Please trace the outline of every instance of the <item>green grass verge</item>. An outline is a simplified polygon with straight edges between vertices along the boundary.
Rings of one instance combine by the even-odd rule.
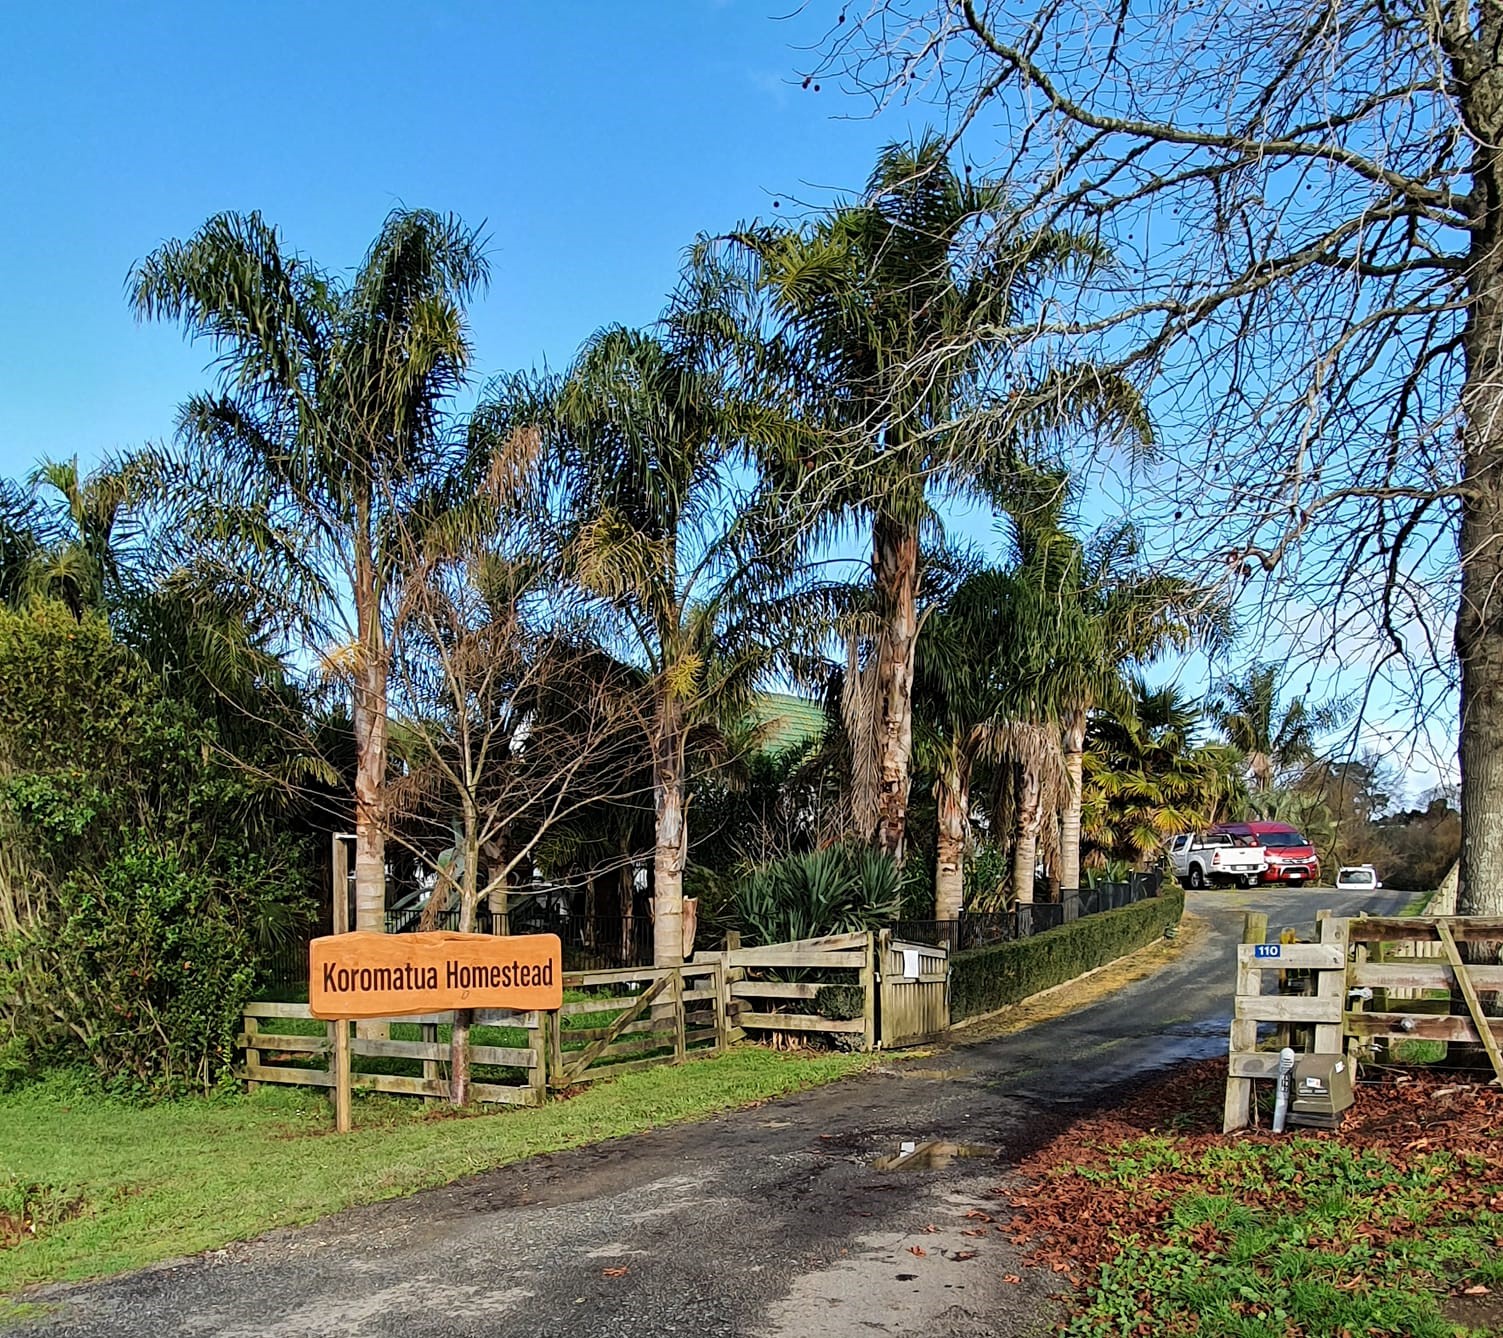
[[[1151,1314],[1155,1333],[1221,1335],[1404,1335],[1408,1338],[1450,1338],[1468,1331],[1443,1314],[1442,1297],[1462,1282],[1495,1290],[1503,1286],[1503,1258],[1497,1248],[1503,1215],[1474,1203],[1448,1211],[1446,1183],[1467,1170],[1446,1150],[1420,1151],[1404,1165],[1378,1151],[1296,1136],[1277,1144],[1236,1143],[1185,1153],[1170,1138],[1155,1136],[1118,1147],[1100,1176],[1117,1178],[1125,1189],[1141,1194],[1145,1172],[1170,1172],[1172,1208],[1160,1235],[1147,1241],[1129,1232],[1064,1331],[1074,1335],[1131,1334]]]
[[[745,1045],[717,1057],[637,1072],[591,1086],[575,1097],[536,1109],[511,1109],[459,1118],[413,1099],[357,1095],[354,1133],[335,1136],[327,1098],[298,1088],[264,1088],[250,1095],[139,1106],[108,1100],[56,1079],[0,1097],[0,1212],[15,1212],[27,1198],[39,1205],[36,1237],[0,1251],[0,1296],[32,1283],[102,1276],[253,1237],[273,1228],[304,1223],[347,1207],[388,1199],[525,1158],[692,1119],[843,1078],[870,1062],[864,1055],[795,1056]],[[45,1205],[70,1205],[53,1213]]]

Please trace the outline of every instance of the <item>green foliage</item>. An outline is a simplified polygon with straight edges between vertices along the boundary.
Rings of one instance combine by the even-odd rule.
[[[813,1001],[815,1013],[833,1020],[854,1020],[863,1016],[865,1007],[865,991],[858,985],[826,985],[819,988]]]
[[[242,896],[296,903],[299,891],[284,875],[279,883],[264,866],[242,868],[233,887],[142,839],[97,869],[79,868],[58,886],[54,903],[29,928],[0,942],[0,973],[10,1025],[38,1056],[87,1064],[110,1088],[139,1094],[208,1089],[228,1076],[242,1008],[255,981],[257,955]]]
[[[735,911],[751,943],[772,944],[838,933],[857,932],[889,923],[900,916],[904,897],[904,875],[894,861],[864,846],[844,844],[788,857],[752,869],[740,882],[735,895]]]
[[[1201,712],[1173,685],[1151,690],[1139,677],[1132,678],[1122,710],[1096,713],[1088,727],[1083,783],[1082,823],[1087,869],[1121,862],[1136,868],[1148,867],[1161,856],[1166,842],[1177,833],[1204,828],[1232,816],[1244,798],[1239,755],[1226,745],[1200,742]]]
[[[305,870],[296,838],[266,830],[267,811],[282,804],[280,789],[224,757],[213,724],[164,691],[163,681],[94,614],[77,619],[58,602],[33,602],[18,610],[0,610],[0,846],[0,1021],[6,1036],[1,1067],[10,1077],[58,1064],[86,1067],[107,1085],[136,1091],[169,1092],[213,1086],[228,1072],[238,1011],[252,986],[261,949],[306,924]]]
[[[1146,1331],[1229,1334],[1404,1334],[1408,1338],[1445,1338],[1462,1331],[1443,1314],[1441,1297],[1468,1284],[1496,1285],[1502,1275],[1494,1244],[1503,1216],[1486,1208],[1448,1206],[1449,1186],[1469,1178],[1450,1152],[1432,1149],[1399,1159],[1386,1150],[1296,1136],[1274,1144],[1247,1142],[1196,1147],[1157,1135],[1111,1148],[1104,1170],[1065,1171],[1131,1189],[1156,1205],[1165,1203],[1166,1179],[1173,1185],[1167,1217],[1121,1235],[1121,1248],[1104,1267],[1061,1332],[1080,1335],[1127,1334]]]
[[[1184,892],[1167,887],[1159,896],[1122,909],[1087,916],[1035,936],[995,946],[956,953],[951,958],[951,1017],[956,1021],[992,1011],[1060,984],[1117,959],[1160,938],[1168,927],[1178,924],[1184,908]]]
[[[1006,850],[995,842],[990,840],[980,843],[971,853],[965,865],[965,907],[987,909],[998,904],[1003,895],[1003,888],[1011,874],[1011,863]]]

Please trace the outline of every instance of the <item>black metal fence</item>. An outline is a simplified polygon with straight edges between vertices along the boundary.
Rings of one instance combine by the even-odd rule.
[[[1004,913],[973,913],[954,920],[902,920],[891,926],[896,937],[915,942],[946,946],[952,951],[983,947],[1027,937],[1091,914],[1124,907],[1159,894],[1163,879],[1162,873],[1135,873],[1125,882],[1106,882],[1062,896],[1060,901],[1018,905]],[[561,938],[565,970],[600,970],[651,965],[654,957],[651,916],[588,916],[560,910],[559,906],[530,900],[510,913],[508,928],[512,934],[555,933]],[[292,945],[266,958],[260,989],[267,998],[287,997],[306,991],[308,956],[305,945]],[[389,933],[413,932],[419,928],[419,911],[388,911],[385,926]],[[488,905],[477,907],[476,932],[491,933],[497,930]],[[437,929],[458,930],[458,908],[438,916]]]
[[[893,928],[896,936],[910,941],[944,946],[954,951],[990,946],[1029,937],[1088,915],[1121,908],[1158,895],[1164,878],[1158,871],[1132,874],[1126,882],[1101,882],[1092,887],[1062,894],[1060,900],[1021,904],[1001,913],[969,913],[952,920],[913,919],[900,921]]]

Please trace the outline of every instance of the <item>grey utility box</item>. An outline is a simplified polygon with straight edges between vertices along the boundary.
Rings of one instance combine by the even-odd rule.
[[[1316,1127],[1335,1128],[1340,1124],[1343,1113],[1354,1101],[1350,1061],[1344,1054],[1305,1054],[1296,1060],[1291,1079],[1290,1105],[1288,1118],[1290,1123]]]

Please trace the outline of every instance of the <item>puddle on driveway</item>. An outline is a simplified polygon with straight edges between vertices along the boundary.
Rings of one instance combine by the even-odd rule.
[[[898,1067],[894,1071],[904,1077],[931,1080],[951,1080],[967,1078],[974,1078],[978,1076],[975,1070],[962,1068],[938,1068]]]
[[[873,1163],[874,1169],[881,1171],[907,1170],[918,1171],[944,1169],[957,1159],[993,1157],[998,1154],[998,1148],[982,1145],[931,1140],[920,1143],[903,1145],[896,1154],[878,1158]]]

